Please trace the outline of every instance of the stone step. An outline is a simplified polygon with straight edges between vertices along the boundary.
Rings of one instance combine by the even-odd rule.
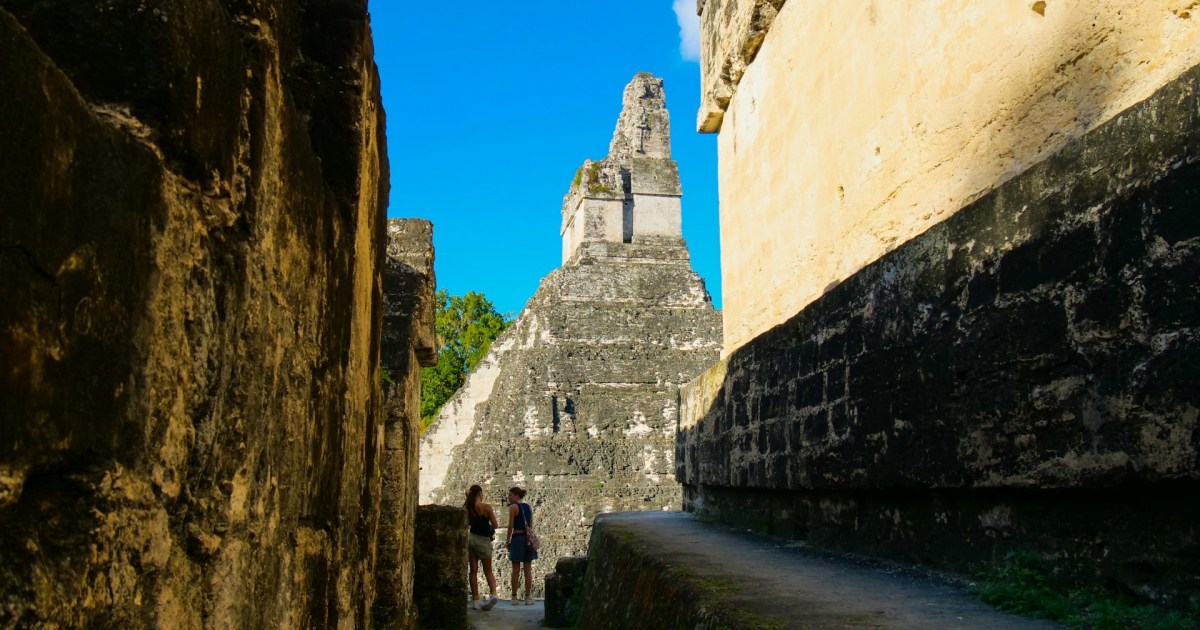
[[[964,590],[963,585],[921,571],[817,551],[719,527],[678,512],[626,512],[597,516],[593,529],[579,623],[580,629],[668,628],[899,628],[903,629],[964,628],[988,630],[1055,628],[1059,625],[1005,613],[984,604]]]

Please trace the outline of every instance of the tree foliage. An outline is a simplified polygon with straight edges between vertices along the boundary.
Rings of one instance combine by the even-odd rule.
[[[443,405],[463,385],[467,376],[487,353],[491,344],[509,325],[508,318],[498,312],[492,302],[481,293],[471,291],[462,296],[451,295],[443,288],[435,296],[435,324],[439,348],[437,365],[421,369],[421,432],[432,422]]]

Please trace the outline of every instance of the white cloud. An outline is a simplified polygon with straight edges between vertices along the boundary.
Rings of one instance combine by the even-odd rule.
[[[680,52],[683,60],[700,61],[700,26],[699,17],[696,13],[696,0],[674,0],[673,7],[680,29]]]

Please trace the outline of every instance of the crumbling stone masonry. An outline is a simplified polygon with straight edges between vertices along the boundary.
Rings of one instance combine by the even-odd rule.
[[[625,89],[622,110],[606,159],[584,163],[563,202],[563,266],[548,275],[516,321],[499,337],[458,394],[451,399],[421,442],[421,500],[459,505],[468,486],[479,482],[505,522],[505,490],[516,483],[528,488],[544,546],[534,570],[536,593],[559,557],[585,554],[592,519],[600,512],[681,508],[679,486],[672,478],[679,384],[691,379],[720,355],[720,319],[699,276],[692,270],[680,227],[681,193],[676,166],[669,153],[669,121],[661,79],[639,73]],[[497,562],[502,589],[507,587],[509,564]],[[502,531],[496,540],[499,557],[503,558]]]
[[[420,396],[420,367],[434,365],[437,361],[434,316],[434,295],[436,287],[433,265],[432,223],[421,219],[392,219],[387,222],[387,251],[383,279],[383,321],[381,358],[385,417],[383,440],[384,449],[381,472],[382,508],[378,547],[377,584],[372,620],[376,628],[411,628],[417,620],[411,602],[415,595],[415,570],[414,511],[417,507],[418,439]]]
[[[0,0],[0,296],[0,627],[370,628],[381,505],[384,421],[380,382],[381,295],[387,174],[384,128],[365,0],[105,2]],[[389,559],[389,568],[411,573],[402,554]],[[396,593],[396,606],[411,608],[411,594]],[[392,371],[395,382],[411,384],[414,375]]]

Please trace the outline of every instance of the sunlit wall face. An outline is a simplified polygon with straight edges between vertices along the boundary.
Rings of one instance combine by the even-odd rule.
[[[1200,22],[1167,4],[1131,0],[1100,0],[1092,2],[1008,3],[786,3],[775,19],[760,49],[733,90],[719,130],[719,181],[726,354],[796,313],[833,286],[1083,134],[1137,102],[1200,61]],[[706,55],[719,57],[740,31],[723,32],[719,20],[703,20]],[[723,64],[703,64],[708,74]],[[709,1],[706,12],[721,4]]]

